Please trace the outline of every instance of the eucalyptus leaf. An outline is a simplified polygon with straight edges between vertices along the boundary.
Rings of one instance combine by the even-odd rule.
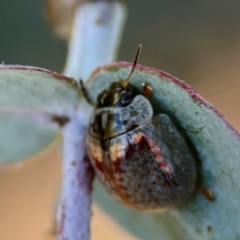
[[[228,239],[233,240],[240,239],[240,230],[239,226],[240,218],[240,185],[239,181],[240,161],[240,136],[237,132],[227,121],[222,114],[201,97],[190,87],[182,81],[168,74],[158,70],[138,65],[129,82],[140,92],[142,91],[142,83],[147,82],[152,87],[153,91],[150,100],[156,113],[162,112],[168,114],[177,124],[181,128],[192,144],[198,156],[196,159],[199,173],[199,182],[200,186],[208,188],[214,193],[215,201],[210,201],[203,197],[197,189],[193,195],[191,200],[183,205],[167,211],[163,213],[153,214],[148,216],[154,224],[150,227],[154,227],[155,239],[173,239],[175,232],[178,237],[174,239],[212,239]],[[95,101],[99,93],[117,79],[126,79],[133,64],[121,62],[103,66],[94,71],[88,80],[87,85],[87,90],[91,99]],[[112,215],[123,225],[142,239],[151,239],[146,236],[139,234],[143,229],[150,234],[153,230],[144,224],[139,215],[147,213],[140,213],[128,212],[125,217],[119,218],[118,215],[121,214],[121,208],[116,208],[114,204],[110,201],[106,204],[105,198],[102,193],[96,196],[96,201],[105,208],[108,213]],[[174,222],[171,228],[172,232],[164,231],[158,234],[158,228],[160,229],[170,221]],[[139,228],[132,227],[134,222]],[[127,220],[131,214],[131,221]],[[179,228],[183,229],[181,234]]]
[[[0,163],[10,163],[18,161],[28,157],[43,149],[50,144],[55,137],[60,127],[51,121],[53,116],[63,116],[76,107],[80,100],[80,96],[78,84],[72,79],[44,69],[26,66],[10,65],[0,65]]]
[[[28,157],[45,148],[52,142],[55,137],[59,127],[55,124],[49,124],[39,123],[32,119],[22,116],[14,115],[0,114],[0,163],[12,163]]]
[[[44,69],[24,66],[4,65],[0,65],[0,110],[4,109],[11,110],[17,110],[21,109],[26,110],[43,111],[55,114],[63,114],[72,109],[78,104],[80,98],[80,94],[77,83],[72,79]]]

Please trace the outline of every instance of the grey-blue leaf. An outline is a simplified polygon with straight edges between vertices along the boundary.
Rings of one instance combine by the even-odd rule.
[[[76,107],[80,100],[80,95],[78,85],[74,80],[44,69],[26,66],[10,65],[0,65],[0,163],[8,163],[15,162],[30,156],[45,148],[55,137],[59,128],[58,124],[51,122],[52,116],[63,116]]]
[[[152,87],[153,91],[150,101],[154,106],[154,111],[158,113],[162,112],[166,113],[178,122],[185,134],[192,143],[198,155],[199,160],[198,165],[201,180],[199,183],[200,187],[205,187],[210,189],[213,193],[215,197],[215,201],[210,201],[203,197],[197,190],[191,200],[178,208],[170,210],[166,213],[149,216],[156,223],[155,228],[161,227],[165,224],[164,220],[165,214],[180,227],[183,229],[183,235],[179,234],[177,239],[187,239],[185,233],[191,239],[217,239],[215,240],[228,239],[234,240],[240,238],[240,230],[239,226],[240,218],[240,185],[239,181],[240,161],[240,136],[237,132],[225,119],[222,114],[201,97],[191,88],[182,81],[168,74],[158,70],[138,65],[129,83],[142,92],[142,83],[146,82]],[[88,80],[87,86],[90,98],[95,101],[99,93],[117,79],[126,79],[130,71],[132,64],[126,63],[114,63],[97,69]],[[130,223],[125,225],[128,217],[119,220],[122,224],[133,231],[139,236],[140,229],[144,229],[151,232],[139,219],[139,213],[131,214],[132,221],[139,224],[137,229],[133,230]],[[156,239],[172,240],[173,232],[169,233],[165,231],[155,236]],[[120,208],[115,210],[110,207],[113,203],[109,203],[107,209],[110,209],[110,214],[117,216],[121,212]],[[174,226],[171,231],[176,231]],[[101,198],[100,195],[95,198]],[[141,239],[149,239],[145,237]]]

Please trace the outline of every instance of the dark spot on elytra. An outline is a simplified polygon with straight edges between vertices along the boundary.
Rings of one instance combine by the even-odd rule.
[[[139,112],[135,110],[132,110],[131,113],[132,118],[133,117],[138,116]]]
[[[126,171],[127,170],[123,168],[123,164],[125,164],[123,162],[124,160],[120,158],[117,159],[117,160],[113,162],[113,166],[115,174],[116,173],[125,173]]]
[[[126,193],[124,193],[124,194],[126,198],[130,198],[132,196],[130,194]]]
[[[148,193],[152,193],[153,190],[152,189],[148,189]]]
[[[123,178],[119,178],[118,180],[119,182],[123,182],[125,180]]]
[[[125,187],[126,186],[120,185],[119,184],[119,188],[125,191],[129,189]]]
[[[95,161],[95,166],[97,169],[99,171],[103,173],[104,172],[104,168],[102,162],[98,162],[100,161],[94,159]]]
[[[130,143],[129,143],[125,153],[125,159],[130,159],[135,152],[135,150],[134,146]]]

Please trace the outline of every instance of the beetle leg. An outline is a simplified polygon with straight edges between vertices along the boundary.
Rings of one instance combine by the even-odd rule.
[[[79,84],[80,82],[80,88],[82,92],[83,96],[88,103],[93,106],[97,106],[96,105],[89,97],[86,89],[82,80],[80,78]]]
[[[215,199],[215,197],[213,193],[210,189],[203,187],[198,187],[197,189],[206,199],[210,201],[214,201]]]
[[[147,98],[150,96],[153,91],[153,90],[149,84],[145,82],[142,84],[142,87],[143,95]]]

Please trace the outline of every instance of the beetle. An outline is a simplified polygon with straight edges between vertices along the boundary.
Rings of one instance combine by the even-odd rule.
[[[131,207],[141,210],[158,210],[169,208],[185,202],[190,198],[195,188],[196,182],[196,171],[195,160],[185,138],[179,131],[169,116],[164,113],[154,113],[149,97],[154,89],[146,82],[142,82],[142,92],[138,92],[131,84],[131,77],[135,69],[142,45],[139,45],[131,71],[127,78],[122,80],[117,80],[99,94],[96,103],[92,103],[84,86],[81,80],[80,83],[83,95],[87,101],[95,106],[91,116],[86,139],[87,152],[97,175],[107,191],[117,200]]]

